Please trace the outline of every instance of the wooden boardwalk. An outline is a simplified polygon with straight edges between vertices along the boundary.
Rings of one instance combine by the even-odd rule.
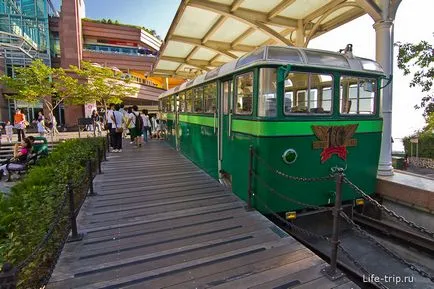
[[[95,178],[95,190],[98,196],[88,198],[80,211],[78,230],[86,235],[82,241],[66,244],[50,281],[48,288],[230,288],[349,288],[360,288],[344,278],[332,283],[319,272],[327,264],[256,211],[246,212],[243,202],[181,155],[162,142],[154,141],[140,149],[128,148],[123,153],[111,153],[107,162],[103,163],[103,174]]]

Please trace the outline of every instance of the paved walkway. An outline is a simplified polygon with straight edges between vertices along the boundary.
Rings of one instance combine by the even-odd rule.
[[[248,288],[359,288],[345,278],[332,283],[319,272],[326,264],[309,250],[275,226],[258,212],[246,212],[244,205],[238,198],[182,156],[162,142],[155,141],[140,149],[128,148],[121,153],[109,153],[109,160],[103,164],[103,173],[95,179],[95,190],[99,196],[88,198],[80,213],[78,228],[86,235],[82,241],[66,244],[47,288]]]

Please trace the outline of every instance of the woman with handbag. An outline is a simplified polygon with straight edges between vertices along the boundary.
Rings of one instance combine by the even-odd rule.
[[[122,152],[122,138],[123,128],[122,124],[123,120],[123,116],[122,112],[119,112],[120,108],[119,104],[116,104],[113,112],[111,116],[112,122],[112,128],[114,129],[113,140],[113,152]]]

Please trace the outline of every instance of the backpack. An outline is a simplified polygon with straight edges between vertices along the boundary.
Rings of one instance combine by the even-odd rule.
[[[135,115],[135,113],[133,114],[136,116],[135,127],[137,130],[141,131],[143,128],[143,120],[140,115],[140,113],[138,113],[138,115]]]

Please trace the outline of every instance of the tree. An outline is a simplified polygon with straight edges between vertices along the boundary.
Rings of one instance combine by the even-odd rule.
[[[81,62],[81,68],[74,66],[70,67],[73,72],[88,80],[85,90],[86,90],[83,94],[87,96],[86,98],[98,102],[106,108],[108,103],[121,103],[123,98],[129,96],[136,94],[138,92],[138,88],[128,85],[131,81],[124,76],[122,72],[114,70],[108,67],[104,67],[92,64],[88,62]]]
[[[63,69],[57,69],[49,67],[41,60],[37,59],[32,62],[30,66],[18,68],[16,70],[16,76],[13,78],[5,75],[0,78],[0,80],[10,91],[7,96],[12,99],[24,101],[30,103],[35,103],[42,102],[48,110],[51,118],[55,109],[60,103],[73,104],[82,104],[86,102],[86,94],[80,94],[85,91],[83,86],[79,84],[78,80],[66,74]]]
[[[398,48],[398,66],[404,73],[404,75],[412,75],[412,79],[409,85],[411,87],[419,87],[424,94],[419,105],[415,105],[415,109],[424,108],[423,116],[424,116],[429,127],[434,128],[434,95],[433,90],[434,68],[434,50],[432,45],[426,41],[422,41],[416,44],[408,43],[401,43],[399,42],[395,44]]]

